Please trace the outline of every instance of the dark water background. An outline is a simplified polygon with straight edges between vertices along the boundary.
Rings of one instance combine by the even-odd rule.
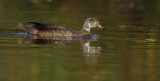
[[[160,81],[160,25],[160,0],[9,0],[0,0],[0,81]],[[25,23],[26,22],[33,21],[46,23],[61,24],[70,26],[80,31],[85,18],[91,16],[97,17],[100,20],[102,25],[108,29],[104,31],[97,29],[92,29],[92,39],[87,39],[75,38],[75,40],[70,40],[74,38],[61,38],[64,40],[42,40],[44,39],[35,40],[33,35],[29,35],[17,27],[19,22]]]

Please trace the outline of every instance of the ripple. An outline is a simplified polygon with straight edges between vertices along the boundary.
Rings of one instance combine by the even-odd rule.
[[[3,34],[12,35],[25,36],[35,36],[26,32],[0,32],[0,34]]]

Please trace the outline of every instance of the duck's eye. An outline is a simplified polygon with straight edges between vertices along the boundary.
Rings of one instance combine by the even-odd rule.
[[[92,19],[90,19],[91,22],[96,22]]]

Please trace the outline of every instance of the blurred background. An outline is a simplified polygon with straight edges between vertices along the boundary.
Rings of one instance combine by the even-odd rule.
[[[159,64],[160,58],[160,4],[160,0],[8,0],[0,0],[0,80],[3,81],[159,81],[160,79],[160,62]],[[92,34],[91,39],[71,38],[55,39],[53,40],[35,39],[34,36],[28,34],[21,30],[17,26],[19,22],[24,23],[33,21],[35,22],[39,22],[57,24],[67,25],[76,29],[80,30],[82,26],[84,21],[88,17],[97,17],[100,21],[101,25],[105,27],[108,30],[103,31],[95,28],[91,30]]]

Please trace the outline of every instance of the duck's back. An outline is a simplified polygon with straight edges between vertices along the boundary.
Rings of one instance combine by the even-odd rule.
[[[70,27],[63,25],[48,24],[39,23],[33,22],[29,22],[32,24],[30,25],[24,25],[20,23],[19,22],[19,26],[18,24],[19,28],[24,30],[31,34],[37,35],[43,37],[48,37],[63,36],[76,36],[86,34],[86,33],[81,32],[77,31]],[[88,32],[87,34],[89,34]]]
[[[70,31],[74,31],[76,30],[72,28],[64,25],[51,24],[47,24],[34,22],[28,22],[31,23],[31,26],[34,27],[39,30],[61,30]]]

